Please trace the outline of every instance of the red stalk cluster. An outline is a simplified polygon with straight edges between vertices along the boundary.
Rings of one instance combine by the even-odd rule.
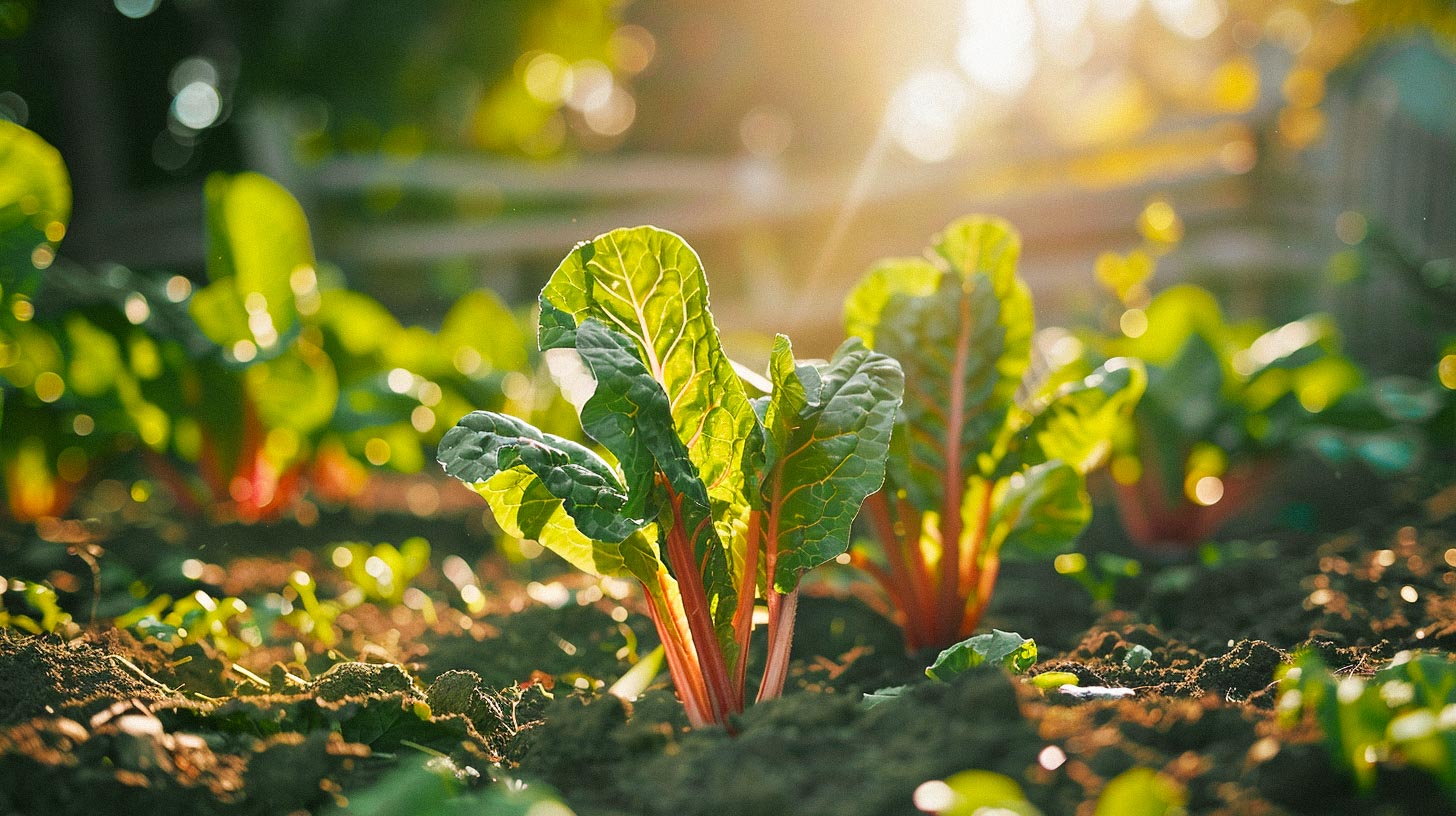
[[[659,574],[659,586],[646,592],[650,614],[664,649],[669,671],[692,725],[729,725],[730,716],[742,712],[746,703],[747,661],[753,626],[753,607],[758,594],[758,564],[763,562],[768,580],[768,657],[756,699],[760,701],[779,697],[786,681],[798,592],[780,593],[772,587],[777,561],[778,512],[751,511],[732,624],[737,654],[731,668],[717,636],[703,578],[703,564],[696,556],[694,543],[712,521],[705,517],[691,533],[682,510],[683,497],[669,487],[667,491],[672,522],[665,534],[665,557],[677,584],[681,605],[672,603],[667,574]]]
[[[928,561],[921,539],[925,516],[901,496],[892,507],[883,490],[868,498],[863,508],[881,545],[886,566],[875,563],[862,553],[852,554],[853,563],[871,575],[888,595],[906,636],[907,649],[944,648],[973,634],[991,597],[1000,564],[999,556],[987,552],[991,493],[990,484],[978,479],[974,484],[977,518],[969,534],[964,534],[959,512],[953,513],[955,520],[947,525],[945,516],[940,516],[939,532],[941,555],[937,563]]]

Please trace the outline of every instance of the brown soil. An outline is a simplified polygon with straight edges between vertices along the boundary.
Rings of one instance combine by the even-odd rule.
[[[608,615],[612,604],[512,609],[520,586],[500,581],[488,615],[475,618],[441,607],[441,623],[430,628],[402,609],[359,608],[340,621],[349,650],[369,655],[365,664],[315,649],[301,663],[281,648],[249,656],[239,668],[205,646],[169,647],[98,627],[73,640],[0,634],[0,813],[311,813],[382,789],[414,760],[436,755],[453,771],[456,796],[484,795],[509,776],[555,787],[578,814],[914,814],[910,795],[920,783],[971,768],[992,769],[1021,781],[1030,800],[1046,814],[1086,814],[1109,778],[1135,766],[1157,769],[1184,786],[1189,814],[1456,814],[1454,801],[1418,771],[1383,764],[1367,796],[1333,765],[1320,734],[1309,723],[1289,729],[1275,718],[1274,671],[1300,649],[1314,649],[1341,672],[1370,672],[1401,649],[1450,650],[1456,643],[1456,537],[1449,517],[1361,528],[1314,546],[1233,547],[1215,563],[1169,567],[1119,589],[1119,607],[1096,617],[1070,581],[1048,572],[1025,592],[1030,572],[1015,573],[987,622],[1037,637],[1043,658],[1030,672],[1068,671],[1084,684],[1132,688],[1130,700],[1080,702],[994,669],[976,670],[945,684],[923,678],[927,655],[905,656],[896,629],[863,603],[836,592],[810,591],[802,601],[788,696],[752,708],[727,730],[690,731],[664,677],[632,706],[601,693],[626,667],[620,655],[651,646],[651,632],[638,615],[621,624]],[[905,695],[869,709],[860,702],[864,692],[909,683]],[[1065,753],[1065,762],[1045,761],[1049,745]],[[249,575],[268,575],[267,563],[249,562]],[[1057,600],[1039,607],[1027,601],[1037,594]]]

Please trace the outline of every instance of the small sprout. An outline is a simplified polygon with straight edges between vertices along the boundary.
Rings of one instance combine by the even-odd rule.
[[[1124,658],[1123,663],[1126,668],[1132,669],[1140,666],[1149,660],[1152,656],[1152,652],[1146,647],[1140,644],[1135,644],[1129,648],[1127,653]]]
[[[1037,648],[1034,639],[1023,638],[1017,634],[994,629],[993,632],[974,636],[942,651],[933,664],[924,671],[929,678],[943,681],[983,663],[999,664],[1016,674],[1024,672],[1037,661]]]

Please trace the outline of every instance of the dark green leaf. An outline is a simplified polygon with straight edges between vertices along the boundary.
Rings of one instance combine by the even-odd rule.
[[[709,311],[706,277],[697,255],[678,235],[652,227],[613,230],[578,247],[561,263],[541,293],[542,312],[539,339],[542,350],[575,346],[578,327],[590,317],[628,337],[646,369],[667,396],[674,429],[702,482],[708,486],[715,525],[725,541],[746,515],[749,504],[749,476],[743,465],[750,439],[756,432],[755,418],[743,386],[723,350]]]
[[[1037,648],[1034,639],[1023,638],[1018,634],[994,629],[990,632],[974,636],[943,650],[932,665],[926,669],[926,675],[932,679],[945,681],[974,667],[984,664],[1001,665],[1014,673],[1022,673],[1037,661]]]
[[[573,442],[541,432],[518,419],[478,411],[466,417],[441,440],[438,457],[446,472],[468,484],[487,500],[500,527],[514,537],[535,540],[582,570],[592,574],[636,577],[645,582],[657,580],[658,562],[652,545],[656,531],[646,520],[621,516],[621,510],[628,505],[628,497],[608,465],[589,450]]]
[[[770,519],[778,523],[769,533],[779,548],[775,585],[780,592],[789,592],[797,585],[799,573],[832,559],[848,549],[851,525],[865,499],[883,484],[885,459],[903,386],[899,365],[891,358],[869,351],[856,337],[846,341],[823,367],[794,366],[789,342],[782,336],[776,345],[771,371],[775,390],[765,410],[767,437],[772,443],[771,466],[762,484]]]

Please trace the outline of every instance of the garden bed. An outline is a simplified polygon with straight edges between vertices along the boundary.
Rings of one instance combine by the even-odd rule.
[[[1081,813],[1118,774],[1136,766],[1158,770],[1182,789],[1190,813],[1456,813],[1431,777],[1415,769],[1382,762],[1363,794],[1311,724],[1281,725],[1274,673],[1301,649],[1316,652],[1341,673],[1366,675],[1404,650],[1456,647],[1456,604],[1451,603],[1456,517],[1426,507],[1310,543],[1229,544],[1209,551],[1219,555],[1123,582],[1115,606],[1091,620],[1092,603],[1073,582],[1040,565],[1009,571],[987,622],[1038,639],[1042,658],[1027,674],[1070,671],[1085,685],[1132,688],[1130,699],[1080,702],[997,668],[980,668],[941,684],[922,677],[930,655],[906,656],[899,631],[830,576],[803,599],[786,696],[751,708],[727,729],[689,729],[664,675],[633,704],[603,692],[655,638],[636,613],[624,624],[611,597],[590,602],[594,583],[580,576],[558,577],[559,609],[528,601],[526,585],[503,574],[486,587],[493,612],[474,614],[440,605],[435,626],[383,604],[363,604],[337,623],[359,664],[318,648],[299,661],[285,650],[255,649],[235,664],[204,642],[175,648],[116,629],[90,626],[73,639],[0,633],[0,679],[7,691],[0,717],[0,806],[22,813],[171,812],[279,813],[347,806],[355,812],[388,812],[388,802],[416,796],[436,813],[485,797],[507,812],[525,812],[550,790],[579,814],[722,813],[872,814],[915,813],[915,791],[924,783],[978,767],[1019,780],[1028,801],[1045,813]],[[871,708],[862,701],[866,691],[909,683],[907,694]],[[1050,596],[1067,597],[1065,608],[1040,602]],[[1141,664],[1128,659],[1137,646],[1147,650]]]

